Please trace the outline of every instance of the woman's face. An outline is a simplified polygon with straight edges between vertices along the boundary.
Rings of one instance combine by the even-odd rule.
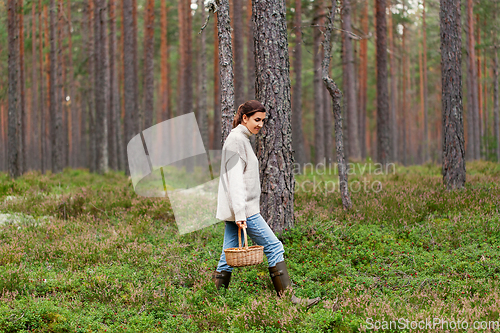
[[[256,113],[251,116],[252,117],[247,117],[247,115],[243,115],[243,120],[242,124],[248,128],[253,134],[257,134],[263,126],[264,125],[264,121],[266,114],[265,112],[256,112]]]

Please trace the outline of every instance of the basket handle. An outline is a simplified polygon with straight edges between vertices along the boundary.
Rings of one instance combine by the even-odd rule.
[[[238,235],[239,247],[241,250],[242,246],[241,235],[241,231],[243,228],[244,236],[244,244],[245,248],[248,248],[247,235],[246,228],[244,228],[238,227]]]

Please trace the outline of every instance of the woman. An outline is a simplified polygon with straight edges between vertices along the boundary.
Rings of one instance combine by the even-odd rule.
[[[264,246],[264,252],[268,261],[270,275],[278,296],[281,296],[284,290],[291,285],[283,255],[284,251],[282,242],[278,239],[260,214],[260,196],[259,163],[250,143],[250,136],[259,132],[264,124],[266,113],[264,106],[256,100],[251,100],[239,106],[233,121],[233,128],[227,137],[222,150],[222,154],[219,189],[218,193],[217,218],[225,221],[225,230],[223,247],[218,266],[212,277],[218,290],[221,286],[228,287],[233,268],[226,263],[224,249],[238,247],[238,227],[247,228],[247,233],[254,243]],[[309,306],[316,304],[321,298],[303,300],[292,295],[293,304],[304,302]]]

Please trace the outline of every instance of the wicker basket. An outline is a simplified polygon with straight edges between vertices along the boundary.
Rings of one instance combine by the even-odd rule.
[[[241,267],[255,265],[260,264],[263,260],[263,246],[257,245],[248,247],[247,238],[246,228],[242,228],[238,227],[238,234],[239,248],[229,248],[224,250],[227,264],[233,267]],[[241,238],[241,229],[243,229],[244,235],[244,247],[242,247]]]

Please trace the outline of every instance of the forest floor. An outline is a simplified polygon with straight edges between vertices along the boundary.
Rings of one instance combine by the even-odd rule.
[[[229,289],[218,292],[211,279],[221,252],[224,228],[224,222],[180,236],[168,199],[137,197],[124,173],[110,173],[105,176],[94,175],[82,170],[67,169],[60,175],[29,173],[12,182],[5,173],[0,173],[0,332],[340,332],[369,331],[376,328],[386,331],[487,331],[500,320],[500,164],[488,162],[467,163],[467,181],[465,190],[449,192],[444,189],[439,166],[432,164],[407,167],[397,166],[394,172],[376,172],[376,164],[370,164],[370,171],[357,164],[353,169],[357,173],[351,175],[353,209],[346,211],[342,208],[338,191],[332,191],[337,174],[319,172],[296,175],[295,212],[295,227],[278,236],[285,245],[285,256],[296,295],[300,297],[326,297],[323,301],[310,309],[290,303],[290,294],[278,300],[268,274],[267,260],[256,266],[235,269]]]

